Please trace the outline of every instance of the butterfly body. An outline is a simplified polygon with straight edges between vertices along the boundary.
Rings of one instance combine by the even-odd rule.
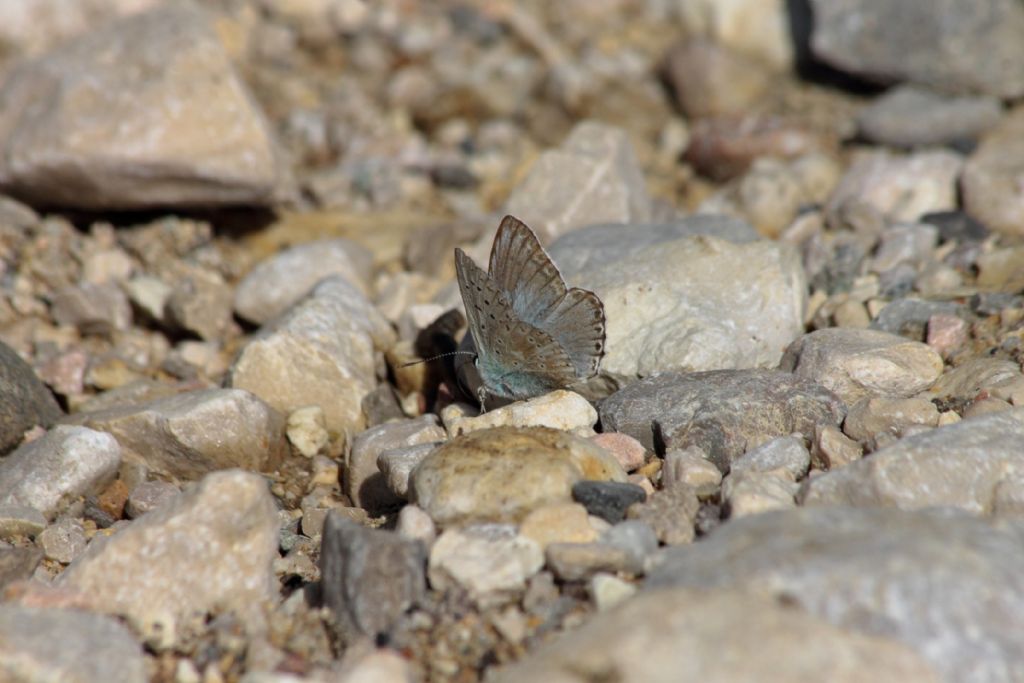
[[[585,381],[596,374],[604,352],[605,326],[603,304],[592,291],[568,287],[533,233],[524,223],[507,215],[501,223],[492,247],[488,272],[481,269],[459,248],[455,254],[457,276],[477,356],[475,364],[482,383],[480,399],[483,404],[483,392],[505,399],[522,400]]]

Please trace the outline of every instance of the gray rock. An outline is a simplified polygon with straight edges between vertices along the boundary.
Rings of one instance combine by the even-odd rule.
[[[838,683],[922,681],[936,683],[939,679],[910,648],[882,637],[870,637],[834,626],[807,613],[787,606],[783,601],[735,591],[674,588],[642,591],[613,609],[595,616],[578,629],[572,630],[496,674],[493,683],[578,683],[582,680],[596,680],[608,672],[614,672],[616,683],[671,683],[694,680],[719,681],[758,681],[762,683],[815,683],[825,680]]]
[[[803,336],[787,349],[780,363],[780,369],[793,372],[796,376],[817,382],[836,394],[849,406],[864,397],[877,396],[904,397],[911,396],[930,387],[942,373],[944,365],[939,354],[926,345],[891,334],[873,330],[845,328],[831,328],[814,331]],[[813,432],[800,430],[807,435]]]
[[[631,558],[628,570],[635,574],[641,574],[649,557],[653,555],[658,548],[658,538],[652,526],[646,522],[638,519],[629,519],[612,526],[600,536],[600,542],[625,550]]]
[[[1008,385],[1021,377],[1020,365],[1012,361],[986,357],[974,357],[954,367],[948,368],[931,387],[928,392],[928,396],[966,401],[974,400],[982,392],[996,392],[1000,386]]]
[[[572,493],[573,499],[583,505],[589,514],[603,519],[611,524],[616,524],[624,519],[626,510],[632,504],[643,502],[648,497],[645,490],[637,484],[626,482],[582,480],[572,485]]]
[[[14,605],[0,605],[0,661],[5,662],[1,668],[6,680],[31,682],[62,681],[77,683],[142,683],[148,679],[146,662],[141,645],[126,627],[112,617],[76,610],[25,607]]]
[[[695,538],[695,526],[700,507],[696,492],[688,486],[677,485],[670,489],[658,491],[648,497],[647,501],[630,507],[627,513],[628,519],[644,522],[654,530],[657,540],[667,545],[676,545],[690,543]]]
[[[333,275],[344,277],[367,293],[373,264],[373,254],[363,246],[344,238],[308,242],[292,247],[259,262],[239,283],[234,296],[234,310],[240,317],[257,324],[264,324],[283,312],[307,295],[320,280]]]
[[[781,436],[766,442],[745,453],[731,463],[730,473],[750,472],[773,473],[795,482],[805,476],[809,470],[811,458],[804,439],[792,436]]]
[[[785,346],[802,333],[806,303],[806,286],[803,268],[793,248],[776,242],[759,241],[737,244],[713,237],[699,236],[656,243],[625,257],[579,273],[569,280],[575,285],[594,291],[603,301],[607,323],[606,350],[601,367],[601,377],[614,387],[665,370],[693,369],[698,370],[775,366]]]
[[[812,0],[810,6],[815,20],[810,47],[819,59],[841,70],[881,83],[890,83],[903,80],[951,92],[988,94],[1010,100],[1024,94],[1024,44],[1018,39],[1024,32],[1024,7],[1013,0],[984,0],[968,5],[952,0],[932,0],[924,3],[894,4],[881,0]]]
[[[57,323],[77,327],[82,334],[111,336],[115,331],[124,331],[130,328],[132,323],[132,313],[128,297],[116,283],[100,284],[85,282],[81,284],[61,289],[53,294],[50,303],[52,316]]]
[[[172,483],[159,480],[144,481],[131,490],[126,503],[125,512],[128,518],[135,519],[157,508],[171,500],[180,493],[180,489]]]
[[[387,485],[387,476],[378,465],[378,457],[386,451],[404,447],[435,443],[446,440],[445,430],[439,425],[436,415],[426,414],[418,418],[381,424],[361,432],[353,441],[344,470],[343,489],[354,504],[372,510],[383,510],[401,505],[404,500]]]
[[[991,514],[995,491],[1001,487],[1016,486],[1021,483],[1012,473],[1024,467],[1024,454],[1020,447],[1024,434],[1024,407],[981,416],[904,438],[865,459],[806,481],[800,497],[804,505],[847,505],[912,509],[940,506],[957,507],[976,514]]]
[[[651,201],[646,189],[642,173],[626,133],[620,129],[593,121],[584,121],[575,127],[559,149],[546,151],[537,159],[526,178],[513,192],[506,205],[506,211],[524,221],[536,231],[543,242],[548,242],[570,230],[591,224],[614,222],[643,222],[651,218]]]
[[[177,268],[170,292],[165,304],[166,321],[173,326],[209,341],[217,340],[223,337],[233,324],[232,315],[232,292],[222,276],[214,270],[189,264],[183,264]]]
[[[826,207],[828,213],[834,213],[842,206],[852,201],[863,201],[891,221],[916,222],[929,213],[953,210],[958,207],[957,184],[964,162],[959,154],[946,150],[926,150],[906,155],[898,155],[876,148],[856,154],[829,198]]]
[[[260,331],[242,350],[230,371],[229,382],[231,386],[251,391],[284,414],[309,405],[318,405],[323,409],[327,429],[335,434],[362,427],[364,420],[361,405],[363,397],[376,386],[374,351],[387,348],[395,336],[391,328],[357,287],[342,278],[335,276],[323,280],[306,299]]]
[[[937,301],[930,301],[907,298],[901,298],[887,304],[871,323],[871,329],[903,336],[919,341],[924,341],[928,321],[933,315],[942,314],[961,316],[966,312],[966,307],[955,302]]]
[[[0,548],[0,590],[15,582],[29,579],[35,571],[43,557],[42,551],[33,547],[18,547],[8,548]]]
[[[794,433],[813,434],[816,424],[838,424],[845,411],[842,401],[816,382],[784,372],[767,370],[722,370],[696,373],[663,373],[632,384],[602,402],[600,409],[602,426],[607,431],[621,431],[635,437],[647,447],[660,452],[697,446],[724,472],[752,446],[776,437]]]
[[[206,16],[192,6],[173,4],[107,24],[62,45],[41,58],[21,65],[7,80],[0,98],[0,139],[3,143],[0,185],[32,201],[88,209],[133,209],[172,205],[268,205],[280,197],[287,173],[267,122],[238,77]]]
[[[173,501],[140,518],[105,540],[91,543],[88,549],[58,577],[58,585],[77,592],[90,607],[126,617],[146,641],[162,649],[176,644],[195,614],[232,612],[258,632],[262,617],[262,605],[277,593],[272,561],[278,557],[279,525],[274,501],[263,478],[253,473],[231,470],[210,474]]]
[[[68,516],[60,519],[40,533],[37,542],[47,558],[67,565],[84,552],[87,544],[84,528],[80,520]]]
[[[25,432],[34,426],[50,427],[63,413],[52,394],[23,359],[15,351],[0,341],[0,454],[7,454],[21,442]]]
[[[113,480],[122,461],[121,447],[111,435],[83,427],[60,425],[36,440],[26,444],[0,462],[0,505],[25,505],[36,509],[51,519],[65,506],[77,497],[97,493]]]
[[[510,525],[488,524],[445,530],[431,548],[428,571],[431,586],[438,591],[462,590],[480,607],[496,606],[515,600],[525,592],[528,579],[540,570],[544,562],[543,551],[537,542],[515,533],[515,528]]]
[[[614,262],[645,250],[649,247],[699,235],[710,236],[736,243],[746,243],[758,240],[760,235],[746,222],[731,216],[712,214],[698,214],[681,218],[677,222],[662,224],[632,224],[620,223],[593,225],[573,230],[561,236],[550,245],[548,252],[564,277],[571,280],[581,273]]]
[[[862,136],[871,142],[899,147],[937,146],[974,140],[982,132],[996,123],[1002,114],[1002,106],[998,97],[947,97],[934,92],[913,86],[902,86],[891,89],[858,114],[858,126]]]
[[[333,511],[326,518],[320,555],[321,585],[324,604],[330,608],[343,634],[350,639],[358,635],[374,638],[388,634],[404,613],[421,601],[425,592],[425,572],[426,553],[422,544],[405,538],[396,533],[366,528]]]
[[[1018,570],[1024,560],[1024,534],[1019,527],[995,528],[981,520],[953,511],[914,512],[837,507],[800,509],[753,516],[722,525],[700,544],[668,549],[648,575],[648,588],[675,586],[702,589],[752,590],[797,604],[802,609],[837,626],[909,645],[946,681],[1011,681],[1021,678],[1024,646],[1017,635],[1024,626],[1024,578]]]
[[[880,236],[880,240],[874,256],[871,260],[871,269],[882,275],[902,264],[919,265],[933,258],[934,250],[938,243],[938,228],[926,223],[914,223],[912,224],[899,224],[886,227]]]
[[[724,509],[730,520],[755,514],[760,514],[773,510],[792,508],[796,506],[796,496],[800,485],[785,477],[770,473],[747,470],[728,474],[723,480],[721,494]]]
[[[844,422],[843,429],[846,435],[861,443],[868,444],[872,449],[886,438],[897,438],[920,427],[934,427],[938,425],[939,413],[934,403],[925,398],[908,398],[898,399],[879,397],[877,398],[863,398],[851,407]]]
[[[377,459],[377,465],[380,472],[384,477],[389,490],[400,498],[407,498],[409,491],[409,481],[411,474],[415,467],[439,445],[435,443],[426,443],[389,449],[381,452]]]
[[[719,490],[723,475],[716,465],[710,461],[702,450],[696,446],[685,449],[670,450],[665,453],[661,472],[663,487],[669,489],[679,486],[686,486],[692,488],[700,498],[705,498],[715,495]]]
[[[195,480],[210,471],[235,467],[258,471],[273,468],[288,451],[284,433],[285,420],[282,415],[251,393],[237,389],[212,388],[182,393],[148,402],[77,415],[72,419],[113,435],[124,450],[125,459],[144,464],[155,473],[184,480]]]
[[[584,581],[599,573],[626,573],[641,574],[644,566],[637,563],[636,558],[629,550],[618,546],[600,542],[583,543],[557,542],[548,544],[545,550],[545,559],[547,567],[562,581]]]
[[[1024,235],[1024,201],[1019,190],[1020,179],[1024,173],[1024,143],[1021,138],[1024,131],[1024,107],[1017,106],[992,129],[988,131],[970,157],[964,169],[961,181],[964,209],[973,218],[979,221],[992,231],[1009,235]]]

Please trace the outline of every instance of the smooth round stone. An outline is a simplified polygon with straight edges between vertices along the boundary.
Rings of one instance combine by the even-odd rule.
[[[558,502],[572,502],[571,486],[582,479],[625,481],[626,475],[614,457],[590,441],[567,433],[545,428],[520,429],[509,427],[500,427],[471,433],[456,438],[440,447],[421,462],[412,473],[410,484],[411,500],[425,510],[437,524],[444,525],[472,520],[503,521],[519,521],[533,509]]]
[[[968,213],[991,230],[1009,235],[1021,235],[1024,231],[1024,205],[1019,188],[1024,169],[1024,143],[1020,140],[1024,129],[1024,107],[1018,106],[983,137],[981,143],[966,164],[961,181],[965,208]]]
[[[848,406],[863,397],[875,395],[894,396],[909,396],[929,388],[941,375],[944,364],[939,354],[923,343],[908,340],[897,335],[875,330],[831,328],[818,330],[801,337],[788,348],[780,364],[780,369],[790,371],[798,376],[814,380],[840,397]]]
[[[771,473],[793,481],[801,478],[806,475],[810,466],[810,455],[802,439],[797,436],[786,436],[773,439],[749,451],[732,463],[731,473],[749,471]]]
[[[1002,114],[1000,101],[993,97],[946,97],[934,92],[913,86],[901,86],[888,91],[859,113],[858,124],[862,135],[873,142],[900,147],[939,145],[973,139],[980,133],[997,122]]]
[[[626,482],[602,481],[580,481],[573,485],[572,490],[573,498],[584,506],[590,514],[594,515],[614,524],[624,519],[626,510],[630,505],[644,501],[647,497],[646,492],[638,485]]]
[[[442,419],[449,436],[456,436],[483,429],[498,427],[543,427],[586,434],[593,432],[593,428],[597,421],[597,412],[591,404],[579,394],[565,390],[557,390],[525,401],[517,401],[472,417],[468,416],[456,405],[450,406],[442,412]]]
[[[396,526],[396,533],[410,540],[418,540],[424,543],[425,547],[429,548],[436,538],[437,530],[431,518],[420,507],[413,505],[406,505],[400,510]]]
[[[795,497],[800,487],[797,483],[772,474],[753,471],[748,471],[729,475],[723,480],[722,497],[727,506],[730,518],[734,519],[754,514],[775,510],[791,508],[796,506]]]
[[[479,525],[444,531],[434,544],[429,557],[428,574],[431,586],[440,592],[458,586],[467,593],[472,600],[482,607],[498,605],[514,600],[525,592],[527,580],[540,570],[544,562],[543,551],[535,541],[515,533],[514,528],[506,525]]]
[[[520,524],[519,533],[536,541],[542,548],[546,548],[549,544],[558,542],[575,543],[588,543],[597,539],[598,533],[589,522],[588,511],[584,506],[577,503],[559,503],[538,508],[529,513]]]
[[[552,543],[546,549],[545,554],[546,564],[556,576],[564,581],[577,581],[584,580],[598,572],[623,573],[640,574],[643,568],[636,565],[635,559],[629,551],[613,545],[601,542],[590,543]]]

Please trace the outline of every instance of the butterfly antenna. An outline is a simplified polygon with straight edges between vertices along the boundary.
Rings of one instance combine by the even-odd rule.
[[[401,365],[399,367],[403,368],[418,364],[430,362],[441,358],[460,354],[476,356],[476,352],[466,351],[454,351],[433,356],[433,357],[408,362]]]

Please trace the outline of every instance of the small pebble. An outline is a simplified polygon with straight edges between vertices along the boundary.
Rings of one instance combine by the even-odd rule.
[[[625,518],[626,509],[631,505],[645,501],[648,495],[641,487],[631,483],[607,481],[594,481],[584,480],[572,485],[572,495],[575,500],[585,506],[588,512],[614,524]]]

